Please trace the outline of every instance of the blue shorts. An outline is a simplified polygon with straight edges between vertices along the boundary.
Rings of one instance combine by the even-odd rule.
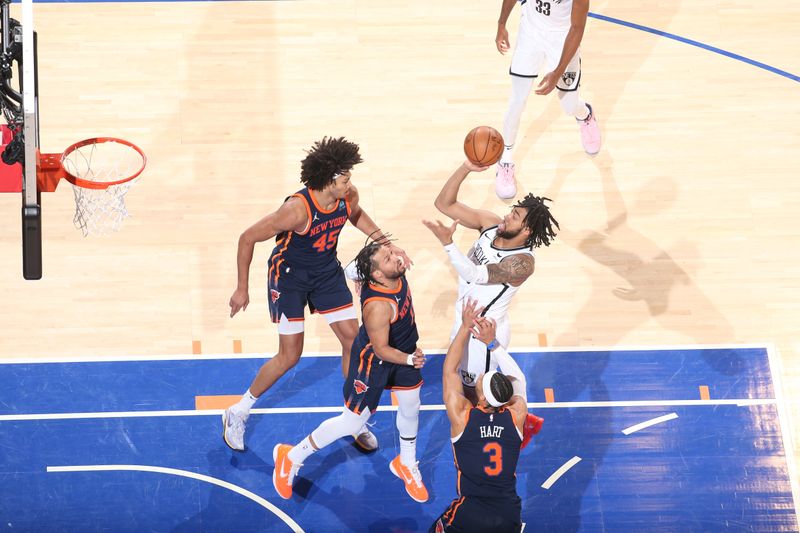
[[[452,502],[448,508],[434,523],[427,533],[482,533],[486,532],[501,533],[518,533],[521,529],[521,508],[519,500],[515,502],[504,499],[495,499],[472,497],[467,496],[458,498]]]
[[[304,320],[306,305],[311,312],[325,314],[352,307],[353,303],[352,294],[347,286],[346,281],[342,268],[338,265],[334,268],[324,271],[311,271],[287,266],[285,262],[279,265],[277,272],[271,272],[268,278],[268,298],[270,315],[273,322],[278,323],[283,314],[290,321],[300,321]]]
[[[354,349],[351,353],[349,371],[343,387],[345,406],[356,414],[360,414],[366,409],[374,412],[380,401],[382,393],[385,389],[404,390],[419,388],[423,382],[420,370],[412,366],[395,364],[381,360],[374,352],[370,344],[355,353],[356,349],[354,344]]]

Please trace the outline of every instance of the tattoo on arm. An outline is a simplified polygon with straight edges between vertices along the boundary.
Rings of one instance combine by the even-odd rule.
[[[515,286],[519,285],[534,273],[534,258],[527,254],[517,254],[506,257],[499,263],[488,265],[488,283],[492,284],[507,283]]]

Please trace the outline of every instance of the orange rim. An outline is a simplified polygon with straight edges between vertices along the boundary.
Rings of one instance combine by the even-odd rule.
[[[84,188],[97,190],[106,189],[109,187],[122,184],[130,181],[139,176],[146,166],[147,159],[145,154],[139,147],[132,143],[122,139],[111,137],[96,137],[77,142],[71,145],[63,151],[60,159],[65,179],[74,185]],[[93,144],[100,144],[106,142],[113,142],[130,147],[140,155],[142,159],[142,165],[134,174],[129,177],[119,180],[108,182],[95,182],[83,179],[76,176],[67,171],[63,164],[68,155],[74,151],[85,146]]]

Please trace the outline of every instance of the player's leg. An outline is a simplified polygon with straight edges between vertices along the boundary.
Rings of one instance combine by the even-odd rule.
[[[516,195],[515,168],[513,160],[513,151],[517,136],[522,115],[528,98],[531,92],[534,81],[538,74],[543,58],[543,50],[537,37],[532,31],[521,24],[510,68],[511,82],[511,92],[503,124],[503,136],[505,147],[497,168],[495,188],[497,195],[501,198],[512,198]]]
[[[580,129],[582,146],[588,154],[597,154],[601,147],[601,135],[597,121],[591,105],[585,102],[579,95],[579,90],[581,79],[581,64],[580,51],[578,51],[568,65],[556,86],[561,107],[566,114],[575,118]]]
[[[244,450],[244,434],[250,410],[258,398],[272,386],[283,374],[296,365],[302,352],[304,339],[304,316],[307,297],[305,292],[290,290],[285,282],[279,289],[277,280],[270,278],[269,285],[269,309],[272,321],[278,323],[279,343],[278,353],[263,364],[250,386],[238,403],[226,409],[223,415],[223,438],[227,445],[238,452]]]
[[[428,492],[422,480],[416,455],[416,441],[419,427],[420,395],[422,383],[422,376],[419,369],[403,365],[394,365],[389,381],[389,386],[394,394],[398,404],[396,421],[400,442],[400,454],[390,462],[390,471],[403,480],[407,492],[411,498],[418,502],[424,502],[428,500]]]
[[[371,413],[375,411],[388,378],[388,367],[378,364],[379,360],[371,349],[365,348],[359,352],[359,358],[352,361],[343,388],[345,407],[340,415],[327,419],[297,445],[279,444],[274,447],[275,470],[273,474],[273,483],[280,496],[287,499],[291,496],[293,479],[300,467],[310,455],[341,438],[354,433],[367,422]]]
[[[276,355],[268,360],[262,365],[253,381],[238,403],[226,409],[223,415],[224,440],[228,446],[235,450],[244,451],[244,435],[247,421],[251,409],[255,403],[279,378],[296,365],[302,352],[304,338],[304,334],[302,330],[298,333],[279,335],[279,349]],[[302,322],[297,323],[302,327]]]

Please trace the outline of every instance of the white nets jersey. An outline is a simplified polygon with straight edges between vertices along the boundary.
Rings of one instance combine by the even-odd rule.
[[[521,23],[542,31],[568,31],[571,24],[572,0],[522,0],[522,18]]]
[[[519,288],[506,284],[473,284],[459,278],[458,298],[456,304],[454,325],[451,331],[451,339],[455,337],[461,324],[461,316],[463,305],[467,298],[478,300],[478,307],[484,307],[484,315],[493,318],[496,322],[496,338],[503,347],[507,348],[510,341],[510,322],[508,318],[508,311],[512,298]],[[497,368],[497,363],[484,344],[471,336],[460,363],[460,375],[464,385],[473,386],[478,376],[482,373]],[[497,233],[497,226],[484,230],[466,256],[475,264],[482,265],[498,263],[510,255],[527,254],[534,256],[534,252],[527,247],[508,249],[501,249],[492,245]]]
[[[459,277],[458,302],[463,302],[467,297],[478,301],[479,306],[484,307],[485,316],[491,317],[497,320],[504,318],[514,295],[520,288],[505,284],[480,284],[470,283]],[[476,265],[496,264],[511,255],[528,254],[534,257],[534,252],[526,246],[510,249],[501,249],[494,246],[493,242],[497,234],[497,225],[483,231],[466,256]],[[460,314],[457,319],[460,323]]]

